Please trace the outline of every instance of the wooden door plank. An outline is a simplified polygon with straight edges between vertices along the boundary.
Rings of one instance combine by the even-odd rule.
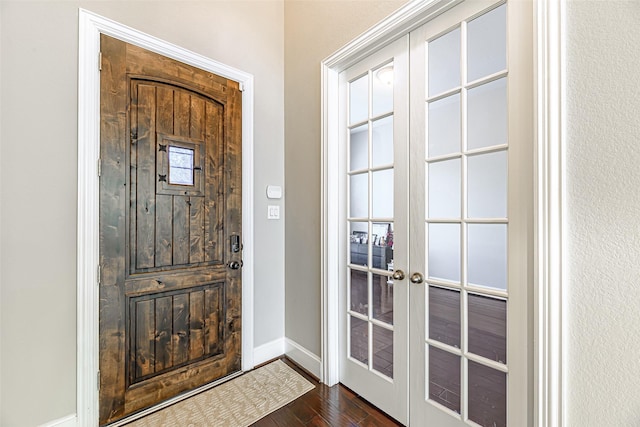
[[[205,193],[206,197],[205,208],[205,262],[218,261],[223,264],[222,253],[222,237],[223,225],[222,206],[218,207],[217,202],[223,200],[224,188],[222,184],[222,156],[223,129],[222,110],[219,105],[212,102],[207,102],[205,108],[205,139],[208,149],[205,155]]]
[[[183,137],[190,137],[191,98],[190,94],[185,91],[176,91],[175,95],[174,116],[174,134]]]
[[[149,375],[155,372],[155,327],[154,322],[155,318],[154,314],[154,300],[145,300],[136,302],[135,315],[135,347],[136,373],[136,378],[140,378],[144,376]]]
[[[204,222],[205,213],[204,208],[204,197],[191,197],[190,200],[191,203],[189,207],[189,238],[190,242],[189,255],[189,263],[196,263],[203,262],[204,260],[205,227]]]
[[[204,117],[205,111],[205,101],[201,98],[194,96],[191,97],[190,120],[190,138],[198,140],[204,140],[205,136],[205,131],[204,133],[205,125]]]
[[[157,178],[155,163],[156,137],[155,132],[155,106],[156,92],[155,87],[142,84],[138,84],[138,97],[137,114],[138,118],[137,161],[137,184],[136,188],[137,212],[136,221],[137,225],[135,250],[136,250],[136,268],[147,268],[155,266],[155,184]]]
[[[102,161],[102,175],[100,179],[99,215],[100,219],[100,253],[101,279],[99,285],[100,308],[99,319],[99,367],[100,371],[99,417],[101,425],[113,418],[120,417],[123,413],[126,379],[123,363],[126,358],[125,334],[120,333],[120,329],[125,323],[125,300],[122,290],[126,270],[124,257],[126,241],[123,239],[125,227],[127,191],[126,181],[127,171],[126,154],[128,141],[126,133],[126,117],[122,112],[127,110],[127,82],[125,77],[126,63],[126,48],[123,42],[101,35],[101,51],[103,55],[100,89],[101,96],[100,145],[100,154]]]
[[[172,219],[173,207],[173,196],[168,195],[156,194],[155,237],[155,267],[169,266],[173,264],[172,256],[173,254],[173,223]]]
[[[188,361],[189,357],[189,293],[184,293],[173,296],[173,313],[172,356],[174,366],[178,366]]]
[[[173,331],[172,332],[173,320],[173,306],[172,308],[173,298],[170,296],[155,299],[155,372],[160,372],[173,366],[172,357],[173,352],[171,347]]]
[[[160,133],[169,134],[173,134],[174,130],[174,120],[173,116],[174,104],[174,91],[172,88],[161,86],[157,86],[156,104],[157,102],[156,111],[156,131]]]
[[[183,265],[189,263],[190,243],[189,233],[190,229],[189,207],[190,201],[190,197],[182,196],[173,196],[173,265]]]
[[[225,194],[224,215],[224,241],[227,242],[232,234],[242,235],[242,181],[241,177],[242,169],[242,121],[241,108],[242,95],[237,84],[230,82],[228,89],[228,95],[224,118],[224,171],[223,194]],[[241,348],[242,310],[241,297],[242,269],[228,270],[224,301],[226,313],[224,321],[227,326],[225,338],[224,351],[231,365],[240,366],[241,362]],[[230,260],[242,260],[242,253],[233,254],[229,253],[228,245],[223,245],[227,248],[224,252]]]
[[[205,322],[205,354],[215,354],[219,353],[220,333],[219,334],[220,321],[222,309],[221,305],[222,299],[220,293],[221,287],[218,286],[213,288],[205,290],[206,311]]]
[[[195,360],[201,358],[204,354],[204,291],[195,291],[190,294],[190,320],[189,325],[190,329],[189,334],[189,360]]]

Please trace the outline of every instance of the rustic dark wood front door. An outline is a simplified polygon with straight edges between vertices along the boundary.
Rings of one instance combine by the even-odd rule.
[[[103,35],[101,39],[102,62],[101,69],[100,280],[99,347],[100,353],[100,425],[108,423],[223,377],[241,369],[241,97],[237,83]]]

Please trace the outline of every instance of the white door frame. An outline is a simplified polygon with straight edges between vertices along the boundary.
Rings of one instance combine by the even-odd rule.
[[[562,286],[565,273],[565,231],[564,216],[566,196],[564,171],[565,151],[565,0],[510,0],[511,1],[535,1],[534,41],[535,87],[535,182],[534,299],[534,391],[533,424],[540,427],[562,427],[564,423],[565,382],[563,364],[565,352],[565,313]],[[339,298],[341,239],[336,230],[340,230],[342,220],[338,209],[345,192],[336,173],[341,156],[338,113],[339,73],[368,55],[454,6],[462,0],[414,0],[323,61],[321,65],[322,87],[321,99],[322,129],[322,381],[331,386],[339,382]]]
[[[242,95],[242,168],[243,191],[242,198],[243,261],[242,314],[243,318],[242,343],[242,370],[253,369],[253,295],[254,273],[253,267],[254,229],[253,206],[253,122],[254,88],[252,75],[217,62],[83,9],[79,9],[78,106],[78,178],[77,247],[77,426],[98,426],[98,399],[97,376],[99,367],[98,328],[98,311],[99,215],[99,190],[98,165],[100,154],[100,73],[99,68],[100,34],[104,34],[235,81],[239,82]]]

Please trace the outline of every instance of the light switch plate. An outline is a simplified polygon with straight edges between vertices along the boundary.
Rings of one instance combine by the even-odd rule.
[[[280,219],[280,206],[276,205],[268,205],[268,219]]]
[[[266,192],[267,194],[267,198],[272,199],[278,199],[282,198],[282,187],[280,186],[272,185],[268,185],[267,188]]]

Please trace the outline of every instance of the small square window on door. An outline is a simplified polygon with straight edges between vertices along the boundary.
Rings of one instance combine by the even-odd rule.
[[[202,141],[157,133],[156,190],[157,194],[203,196],[204,168],[204,153]]]

